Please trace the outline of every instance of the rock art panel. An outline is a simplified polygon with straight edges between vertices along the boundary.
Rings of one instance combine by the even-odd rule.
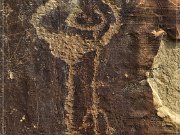
[[[0,94],[1,108],[1,116],[0,123],[2,126],[2,135],[6,134],[11,135],[76,135],[119,135],[174,134],[179,133],[179,102],[177,99],[179,95],[179,72],[178,68],[179,50],[179,27],[176,22],[179,22],[178,15],[178,0],[67,0],[20,0],[16,1],[8,0],[3,0],[1,4],[3,19],[0,21],[4,27],[0,27],[3,33],[3,57],[0,61],[4,63],[2,67],[4,80],[3,89]]]
[[[91,3],[92,7],[89,9],[94,11],[90,14],[86,13],[82,10],[80,6],[80,2],[85,2],[83,1],[72,1],[71,3],[73,5],[69,14],[65,21],[67,27],[74,28],[86,32],[91,32],[92,34],[91,39],[83,39],[80,35],[76,34],[74,35],[70,35],[62,31],[56,33],[48,31],[41,23],[43,17],[62,4],[62,1],[50,0],[43,5],[37,8],[37,11],[32,16],[31,22],[36,29],[37,34],[40,39],[43,39],[50,44],[49,45],[52,54],[56,57],[58,57],[65,61],[69,66],[69,73],[67,83],[67,88],[68,90],[66,100],[65,102],[66,118],[65,122],[67,127],[67,134],[71,135],[74,134],[81,134],[74,128],[73,117],[73,113],[74,91],[74,82],[73,78],[76,73],[74,69],[74,64],[80,61],[82,57],[85,53],[90,52],[96,50],[96,56],[94,60],[94,75],[91,86],[93,90],[92,95],[92,107],[87,109],[87,113],[84,117],[82,126],[83,128],[86,122],[87,122],[87,118],[91,115],[93,116],[94,130],[95,134],[100,134],[98,130],[98,122],[97,118],[99,114],[102,114],[104,119],[106,123],[106,134],[112,134],[114,130],[109,123],[107,114],[98,106],[99,102],[99,98],[96,91],[96,76],[99,63],[99,57],[101,48],[109,43],[113,35],[114,35],[118,32],[121,25],[120,8],[115,5],[113,1],[108,0],[96,1],[99,3],[110,11],[109,12],[100,8],[96,2]],[[93,18],[94,14],[100,21],[98,24],[93,24]],[[77,19],[86,19],[86,24],[80,24]],[[111,18],[107,17],[111,14]]]

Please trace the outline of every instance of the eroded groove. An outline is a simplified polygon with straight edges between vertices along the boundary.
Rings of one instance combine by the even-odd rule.
[[[96,55],[94,59],[94,72],[93,79],[91,85],[93,91],[92,94],[92,104],[91,108],[88,108],[86,114],[83,119],[83,122],[82,127],[86,129],[86,124],[85,124],[89,115],[90,117],[92,114],[94,125],[94,132],[96,135],[100,135],[100,133],[98,123],[98,119],[97,119],[99,114],[102,114],[104,119],[106,123],[106,134],[109,135],[113,134],[113,133],[115,130],[111,127],[109,122],[108,117],[105,111],[99,107],[99,102],[100,104],[99,97],[97,91],[97,86],[96,82],[97,82],[96,78],[98,74],[98,70],[100,62],[100,50],[99,47],[96,51]]]

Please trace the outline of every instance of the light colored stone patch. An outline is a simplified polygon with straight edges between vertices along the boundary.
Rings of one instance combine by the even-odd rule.
[[[161,42],[159,50],[154,60],[152,68],[152,72],[148,74],[148,81],[152,89],[153,93],[154,104],[157,110],[157,112],[158,116],[162,117],[165,121],[170,122],[175,125],[179,130],[180,128],[180,43],[176,43],[165,39],[161,41]]]

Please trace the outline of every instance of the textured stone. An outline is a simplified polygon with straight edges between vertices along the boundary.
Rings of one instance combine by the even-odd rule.
[[[85,135],[120,135],[173,134],[178,133],[178,128],[176,123],[170,119],[162,117],[163,111],[159,113],[158,108],[154,102],[156,98],[153,92],[156,92],[166,106],[172,110],[178,112],[180,108],[175,108],[174,101],[176,100],[173,95],[168,94],[166,98],[174,99],[169,104],[167,100],[161,92],[164,86],[160,84],[158,89],[153,87],[156,85],[155,78],[159,79],[159,74],[166,77],[162,69],[159,71],[153,68],[162,56],[163,58],[162,64],[170,66],[168,68],[164,67],[165,72],[170,73],[172,68],[178,67],[178,46],[173,46],[179,40],[179,34],[178,1],[162,0],[53,0],[6,0],[1,3],[1,56],[1,89],[0,101],[1,113],[1,118],[0,122],[2,126],[1,135],[7,135]],[[174,87],[169,90],[173,93],[178,91],[172,90],[179,86],[178,76],[170,80],[174,84],[169,84],[163,81],[168,87]],[[168,45],[173,47],[169,49],[162,44],[167,37],[168,41]],[[170,58],[160,52],[170,53]],[[166,63],[165,59],[171,60]]]
[[[176,125],[179,130],[180,126],[180,82],[179,84],[180,78],[180,71],[179,66],[180,68],[180,61],[179,63],[180,57],[180,48],[179,43],[173,42],[171,40],[165,39],[161,41],[161,45],[159,49],[158,53],[154,59],[154,61],[151,74],[148,79],[148,81],[153,91],[153,94],[155,106],[158,112],[158,115],[166,120],[171,122],[171,123]]]

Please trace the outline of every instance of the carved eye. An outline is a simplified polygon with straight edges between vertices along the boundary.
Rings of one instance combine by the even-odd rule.
[[[54,0],[50,0],[44,5],[40,6],[37,10],[37,12],[32,15],[31,23],[33,24],[39,38],[46,40],[49,43],[52,54],[56,56],[56,57],[60,57],[67,62],[76,62],[80,60],[82,56],[86,53],[94,50],[100,47],[107,45],[110,41],[113,35],[119,32],[120,24],[119,8],[110,0],[103,0],[91,1],[89,6],[88,4],[79,4],[79,6],[75,8],[72,8],[68,10],[64,9],[61,9],[59,5],[59,1]]]
[[[42,17],[41,21],[41,25],[45,27],[49,32],[53,32],[58,34],[61,31],[66,32],[67,27],[65,23],[66,18],[68,17],[68,13],[66,12],[60,11],[59,8],[57,8],[53,10],[49,13],[43,16]]]
[[[85,38],[93,40],[98,40],[107,32],[109,28],[111,23],[115,22],[116,19],[110,6],[109,6],[101,1],[97,0],[96,2],[94,1],[89,4],[85,5],[84,4],[80,4],[80,9],[75,9],[68,17],[66,21],[68,27],[71,27],[81,31],[82,36],[84,35],[83,32],[90,33],[92,34],[90,38],[84,37],[82,38]]]
[[[68,34],[69,36],[78,34],[80,36],[85,40],[99,40],[108,30],[110,26],[110,24],[116,21],[116,19],[111,8],[106,4],[100,1],[96,1],[87,5],[80,4],[79,8],[74,9],[73,8],[71,12],[67,12],[63,11],[64,10],[59,7],[58,7],[49,13],[42,17],[41,23],[48,31],[58,33],[59,31],[63,31],[63,32]]]

